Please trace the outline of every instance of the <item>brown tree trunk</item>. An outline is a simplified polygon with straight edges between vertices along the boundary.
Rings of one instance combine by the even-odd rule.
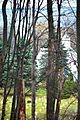
[[[61,8],[62,0],[57,0],[57,4],[58,8],[57,7],[58,11],[58,19],[57,32],[57,38],[56,42],[57,40],[56,47],[57,45],[56,50],[56,69],[57,75],[58,75],[60,67],[61,62],[60,64],[61,54],[60,46],[61,42],[61,35],[60,22],[61,12]],[[59,79],[58,84],[58,95],[56,107],[55,115],[54,120],[58,120],[59,118],[60,104],[61,99],[62,87],[63,71],[63,67],[60,71]]]
[[[24,80],[20,79],[22,78],[17,78],[17,102],[18,100],[17,104],[18,102],[17,109],[17,115],[16,120],[26,120],[26,110],[25,97],[25,89]]]
[[[80,0],[77,0],[77,55],[78,69],[78,105],[77,118],[76,120],[80,120]]]
[[[55,120],[58,120],[59,118],[60,105],[61,99],[62,89],[62,85],[63,75],[64,69],[63,67],[60,71],[59,79],[58,86],[58,95],[56,107],[55,118]]]
[[[15,21],[16,17],[15,19],[16,11],[16,0],[13,0],[13,10],[12,19],[10,32],[9,39],[10,40],[12,41],[13,34],[13,30],[15,33]],[[15,78],[14,85],[14,90],[12,102],[11,114],[10,115],[10,120],[14,120],[15,116],[15,112],[16,100],[16,80]],[[14,50],[14,53],[13,53],[15,57],[15,48]],[[14,44],[16,47],[16,42]],[[14,63],[14,59],[13,57],[13,61]],[[15,38],[15,36],[13,37]],[[15,40],[15,41],[16,41],[17,40]]]
[[[54,112],[55,98],[55,91],[54,93],[55,89],[55,78],[53,76],[53,62],[52,55],[53,57],[52,53],[53,55],[54,43],[53,45],[54,41],[54,34],[53,19],[52,4],[52,0],[47,0],[47,7],[48,21],[49,36],[48,41],[48,69],[47,84],[47,113],[46,114],[47,120],[53,120],[54,118]]]
[[[32,10],[33,14],[33,17],[32,15],[33,19],[33,51],[32,64],[31,76],[32,80],[32,120],[35,120],[35,107],[36,93],[36,82],[35,69],[36,65],[35,67],[36,53],[36,43],[35,30],[35,0],[33,0],[33,12]]]

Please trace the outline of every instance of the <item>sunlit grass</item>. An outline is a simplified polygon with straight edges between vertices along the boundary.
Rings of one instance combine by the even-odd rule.
[[[68,98],[70,99],[65,99],[61,100],[61,113],[63,113],[66,109],[67,107],[67,112],[71,113],[75,112],[76,114],[77,110],[77,100],[73,97]]]
[[[43,93],[43,89],[39,89],[37,92],[36,103],[36,118],[39,118],[41,120],[46,120],[46,116],[45,118],[46,114],[46,92]],[[71,98],[61,100],[60,115],[63,115],[67,107],[66,115],[67,114],[69,115],[76,114],[77,110],[77,100],[73,97],[69,97]],[[31,96],[27,97],[29,96],[26,96],[26,111],[27,119],[30,120],[31,120]],[[10,118],[11,107],[12,101],[12,96],[9,96],[7,100],[6,111],[6,113],[5,120],[9,120]],[[0,95],[0,117],[1,115],[2,103],[2,99],[3,99],[2,95]],[[68,120],[68,118],[65,118],[65,120]],[[70,107],[69,105],[70,103]],[[75,102],[72,102],[73,101]]]

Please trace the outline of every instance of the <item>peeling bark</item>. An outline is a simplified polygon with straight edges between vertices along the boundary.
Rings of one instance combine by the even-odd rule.
[[[17,112],[17,119],[15,120],[26,120],[26,110],[25,97],[25,89],[24,80],[20,79],[22,78],[17,78],[17,102],[18,100],[17,104],[18,102],[17,109],[18,107]]]

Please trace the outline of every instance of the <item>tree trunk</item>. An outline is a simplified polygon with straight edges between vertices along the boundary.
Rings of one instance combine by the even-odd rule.
[[[54,112],[55,98],[55,91],[54,93],[55,89],[55,78],[53,76],[53,63],[52,54],[54,47],[54,43],[53,45],[54,41],[54,34],[53,19],[52,4],[52,0],[47,0],[47,7],[48,21],[49,36],[48,41],[48,69],[47,84],[47,113],[46,114],[47,120],[53,120],[54,118]]]
[[[15,120],[15,118],[16,114],[15,116],[16,109],[15,111],[16,101],[16,80],[15,78],[14,86],[14,90],[12,102],[12,106],[11,111],[10,120]]]
[[[76,120],[80,120],[80,0],[77,0],[77,55],[78,69],[78,105],[77,118]]]
[[[4,61],[5,53],[7,45],[7,20],[6,7],[8,0],[4,0],[2,6],[3,20],[4,24],[3,22],[3,47],[2,56],[2,60],[1,61],[3,62]],[[4,120],[5,114],[6,104],[7,98],[7,94],[6,96],[7,92],[6,94],[7,88],[7,80],[5,81],[4,92],[3,102],[2,111],[1,120]],[[0,63],[2,64],[4,63]]]
[[[33,51],[32,64],[31,76],[32,80],[32,120],[35,120],[35,107],[36,93],[36,82],[35,71],[35,67],[36,53],[36,43],[35,30],[35,0],[33,0],[33,12],[32,10],[33,14],[33,17],[32,15],[33,19]]]
[[[60,106],[61,99],[62,89],[62,85],[63,75],[64,69],[63,67],[60,71],[59,79],[58,88],[58,95],[56,107],[55,118],[55,120],[58,120],[59,116]]]
[[[57,32],[57,38],[56,42],[57,40],[56,47],[57,45],[56,50],[56,68],[57,76],[59,75],[58,86],[58,95],[56,107],[55,115],[54,120],[58,120],[59,118],[60,104],[61,99],[62,87],[63,71],[63,69],[62,67],[60,71],[60,75],[57,73],[59,73],[60,66],[61,62],[60,64],[61,54],[60,46],[61,42],[61,35],[60,22],[61,12],[61,8],[62,0],[57,0],[57,4],[58,8],[57,7],[58,11],[58,19]],[[57,77],[56,77],[56,78],[57,78]]]
[[[16,120],[26,120],[26,110],[25,97],[25,89],[24,80],[23,80],[19,78],[17,78],[17,102],[18,100],[17,104],[18,102],[17,109],[17,115]]]

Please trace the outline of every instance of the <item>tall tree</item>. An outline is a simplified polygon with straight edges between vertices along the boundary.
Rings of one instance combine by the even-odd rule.
[[[52,53],[53,55],[54,43],[53,45],[54,40],[55,36],[54,38],[54,34],[53,19],[52,4],[52,0],[47,0],[47,7],[48,21],[48,28],[49,32],[48,37],[49,35],[48,40],[48,69],[47,84],[47,114],[46,112],[47,116],[47,120],[53,120],[54,115],[54,111],[55,97],[54,88],[55,90],[55,78],[53,76],[53,62],[52,55],[53,57]]]
[[[35,0],[33,0],[33,9],[32,13],[33,23],[33,50],[32,63],[32,69],[31,73],[32,83],[32,120],[35,120],[35,107],[36,93],[36,80],[35,71],[35,67],[36,53],[36,42],[35,29]]]
[[[2,6],[3,20],[3,52],[2,53],[5,58],[5,48],[7,51],[6,47],[7,49],[7,20],[6,7],[8,0],[4,0]],[[3,100],[2,113],[1,120],[4,120],[5,114],[6,103],[7,97],[7,92],[6,94],[7,87],[6,89],[7,85],[7,81],[5,82],[4,91],[4,96]],[[1,61],[3,61],[5,59],[2,57]],[[2,64],[3,64],[3,63],[2,62]]]
[[[57,28],[57,46],[56,59],[56,68],[58,73],[59,73],[59,69],[61,69],[63,68],[60,68],[60,64],[61,54],[61,48],[60,50],[61,42],[61,29],[60,25],[61,19],[60,20],[61,16],[61,8],[62,0],[57,0],[57,4],[58,14],[58,21],[57,25],[58,23]],[[59,116],[60,106],[61,95],[62,89],[62,81],[63,77],[62,73],[63,75],[63,70],[60,70],[60,76],[58,81],[59,81],[58,85],[59,83],[58,88],[58,95],[56,107],[55,118],[55,120],[58,120]]]
[[[76,120],[80,120],[80,0],[77,0],[77,25],[76,23],[77,31],[77,56],[78,68],[77,67],[78,71],[78,105],[77,118]]]

